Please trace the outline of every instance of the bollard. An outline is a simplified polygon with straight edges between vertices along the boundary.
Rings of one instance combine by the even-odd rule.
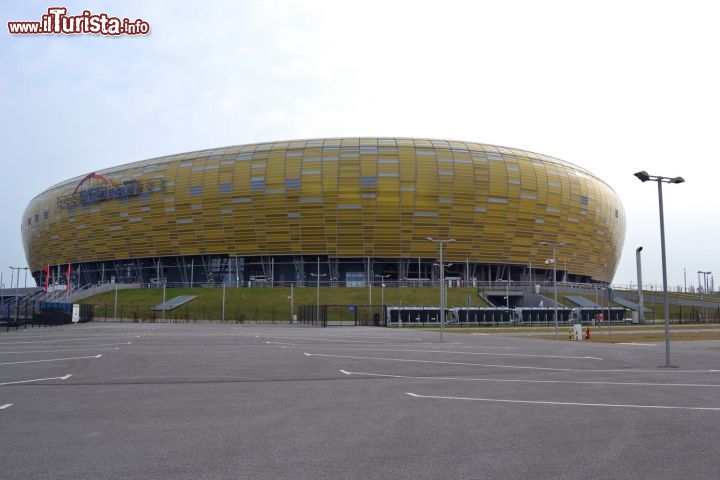
[[[586,329],[586,333],[585,338],[586,340],[590,340],[591,333],[589,324]]]

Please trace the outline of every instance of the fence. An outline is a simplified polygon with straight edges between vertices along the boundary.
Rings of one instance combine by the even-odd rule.
[[[74,321],[87,322],[93,320],[93,307],[89,305],[82,305],[60,302],[51,302],[34,299],[22,299],[24,300],[4,303],[0,309],[0,325],[4,325],[7,331],[13,327],[17,329],[21,327],[26,328],[29,324],[31,327],[38,326],[49,326],[67,324]]]

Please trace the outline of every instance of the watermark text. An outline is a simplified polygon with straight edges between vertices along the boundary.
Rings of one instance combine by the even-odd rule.
[[[142,19],[131,20],[127,18],[121,18],[110,16],[106,13],[94,14],[85,9],[80,15],[68,15],[66,7],[49,7],[46,14],[43,14],[40,21],[8,21],[8,30],[10,34],[19,35],[64,34],[62,35],[89,34],[114,36],[125,35],[147,35],[150,31],[150,24]]]

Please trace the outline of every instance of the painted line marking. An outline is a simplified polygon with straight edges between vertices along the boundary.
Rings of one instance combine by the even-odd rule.
[[[0,343],[0,345],[13,345],[26,344],[49,343],[69,342],[76,341],[83,341],[102,340],[106,339],[129,338],[126,336],[122,337],[95,337],[81,338],[61,339],[34,341],[7,342]],[[140,336],[134,336],[134,338],[140,338]]]
[[[354,375],[402,379],[425,380],[440,380],[445,381],[450,380],[468,382],[485,382],[508,383],[554,384],[575,384],[625,386],[642,386],[665,387],[699,387],[720,388],[720,384],[700,384],[678,383],[629,382],[591,381],[539,380],[513,379],[476,378],[458,377],[438,377],[398,375],[348,371],[346,370],[338,370],[342,373],[349,376]]]
[[[73,357],[52,359],[36,360],[26,361],[10,362],[0,363],[0,366],[7,365],[21,364],[50,362],[70,360],[98,358],[102,358],[102,354],[97,354],[99,355],[93,356]]]
[[[418,398],[445,400],[455,400],[502,403],[532,404],[539,405],[566,406],[603,407],[631,408],[642,409],[659,409],[709,411],[720,411],[720,407],[694,407],[674,406],[652,405],[618,404],[588,403],[566,402],[538,401],[522,400],[481,398],[467,397],[435,396],[421,395],[406,391],[406,395]]]
[[[460,355],[475,355],[498,356],[541,358],[570,359],[576,360],[581,359],[596,360],[600,361],[604,359],[598,357],[584,356],[570,356],[548,355],[526,354],[504,353],[482,352],[468,352],[462,351],[440,350],[401,349],[365,348],[324,347],[314,347],[315,349],[326,350],[330,350],[341,349],[345,351],[377,351],[392,352],[431,353],[438,353]],[[297,346],[298,349],[307,348],[302,346]],[[498,348],[505,348],[503,347],[495,347]]]
[[[668,371],[654,370],[632,369],[583,369],[561,368],[523,366],[486,364],[459,362],[435,361],[427,360],[374,357],[351,356],[345,355],[317,354],[303,352],[304,355],[310,357],[314,356],[323,357],[345,358],[363,360],[376,360],[391,361],[411,363],[423,363],[449,365],[486,367],[493,368],[500,368],[526,370],[557,371],[566,372],[605,373],[611,372],[648,373],[665,373]],[[673,373],[706,373],[711,372],[711,370],[674,370]]]
[[[656,346],[656,344],[648,343],[642,343],[624,342],[619,342],[616,344],[621,345],[640,346]]]
[[[316,341],[329,342],[348,343],[371,344],[375,343],[382,345],[386,345],[385,343],[373,342],[373,338],[369,337],[364,340],[347,340],[336,338],[324,338],[308,337],[296,336],[292,337],[274,336],[263,336],[263,338],[272,339],[279,339],[299,341]],[[456,341],[455,343],[446,343],[449,345],[463,345]],[[398,343],[398,345],[406,345],[410,342],[406,343]],[[261,338],[260,336],[256,336],[256,338]]]
[[[382,343],[377,345],[377,347],[372,348],[338,347],[313,346],[312,349],[327,350],[341,349],[345,351],[392,351],[411,352],[452,353],[461,353],[476,354],[473,352],[451,351],[452,350],[439,351],[433,350],[411,349],[402,348],[394,349],[390,349],[387,347],[401,347],[412,346],[412,344],[405,343],[389,344]],[[518,347],[478,347],[484,350],[490,349],[495,350],[518,350]],[[308,345],[294,344],[296,349],[304,349],[308,348]],[[595,357],[559,357],[562,358],[596,358],[601,361],[602,359]],[[494,354],[490,353],[478,352],[477,354]],[[508,356],[513,354],[504,354]],[[371,347],[373,344],[369,344]]]
[[[0,405],[0,410],[3,410],[13,405],[14,404],[3,404],[5,405]]]
[[[75,349],[53,350],[35,350],[13,351],[0,351],[0,355],[3,354],[22,354],[45,353],[70,352],[91,351],[115,351],[120,349],[116,347],[114,348],[85,348]]]
[[[11,385],[28,383],[44,381],[57,380],[66,380],[72,376],[72,374],[67,374],[67,375],[60,377],[54,377],[38,379],[23,380],[19,381],[0,383],[0,386],[7,385]]]

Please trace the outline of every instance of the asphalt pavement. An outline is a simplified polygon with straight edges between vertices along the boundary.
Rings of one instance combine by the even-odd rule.
[[[174,324],[87,324],[0,332],[0,476],[4,479],[486,479],[715,479],[720,468],[720,341],[672,342],[670,368],[665,368],[665,344],[613,344],[545,340],[497,334],[485,335],[446,332],[442,344],[438,332],[364,327],[319,328],[306,326]]]

